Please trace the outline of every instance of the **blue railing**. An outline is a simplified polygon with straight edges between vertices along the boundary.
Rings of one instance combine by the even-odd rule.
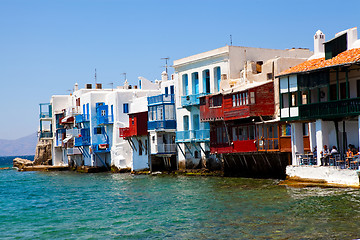
[[[98,153],[103,153],[110,152],[109,144],[95,144],[91,146],[93,147],[92,148],[93,152]]]
[[[62,146],[62,142],[64,134],[66,134],[66,129],[57,129],[56,132],[56,143],[55,143],[57,147]]]
[[[113,116],[111,115],[103,115],[105,116],[100,115],[98,117],[97,115],[97,120],[98,124],[113,124]]]
[[[89,122],[89,114],[81,114],[79,116],[78,114],[75,118],[76,122],[77,123]]]
[[[39,104],[40,108],[40,112],[39,117],[42,118],[51,118],[52,116],[52,105],[49,103],[43,103]]]
[[[53,133],[51,132],[40,132],[40,138],[52,138],[53,137]]]
[[[147,98],[148,102],[148,105],[152,105],[164,103],[174,103],[175,95],[173,94],[163,94],[159,95],[150,97]]]
[[[166,120],[164,121],[149,121],[148,124],[148,130],[165,129],[176,129],[176,120]]]
[[[181,105],[184,107],[188,106],[199,105],[200,103],[200,99],[198,98],[209,94],[210,93],[208,93],[201,93],[197,94],[189,95],[185,96],[181,96]]]
[[[176,134],[176,142],[197,142],[210,141],[210,130],[208,129],[205,129],[201,130],[195,130],[181,131],[177,131]]]

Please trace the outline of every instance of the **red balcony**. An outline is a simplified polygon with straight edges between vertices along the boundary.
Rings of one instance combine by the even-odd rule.
[[[119,128],[119,137],[125,138],[130,137],[132,136],[129,128],[127,127],[123,128]]]
[[[220,94],[216,95],[204,96],[200,98],[200,117],[202,122],[216,121],[225,119],[224,118],[223,111],[223,94]]]
[[[200,102],[200,107],[201,121],[206,122],[221,120],[234,120],[260,116],[274,116],[274,93],[273,82],[269,82],[264,84],[247,88],[244,88],[231,93],[226,93],[201,97]]]

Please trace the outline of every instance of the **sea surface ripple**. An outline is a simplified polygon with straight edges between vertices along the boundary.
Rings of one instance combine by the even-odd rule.
[[[18,172],[11,168],[10,170],[0,170],[0,239],[352,239],[360,237],[360,191],[355,189],[317,188],[291,188],[277,185],[278,180],[210,177],[191,177],[162,175],[154,176],[103,173],[91,174],[83,174],[72,172]]]

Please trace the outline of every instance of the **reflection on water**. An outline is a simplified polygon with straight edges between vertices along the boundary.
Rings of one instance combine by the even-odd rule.
[[[360,195],[358,190],[351,189],[319,188],[293,188],[277,185],[278,180],[267,180],[236,178],[165,176],[135,176],[128,174],[81,174],[69,172],[49,173],[38,173],[34,172],[20,173],[12,170],[0,171],[0,221],[0,238],[81,239],[127,238],[138,239],[150,238],[163,239],[283,239],[350,239],[359,237],[360,211]]]

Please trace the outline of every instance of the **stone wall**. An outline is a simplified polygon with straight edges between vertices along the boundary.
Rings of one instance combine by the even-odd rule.
[[[36,147],[34,161],[34,165],[52,165],[52,140],[39,140]]]

